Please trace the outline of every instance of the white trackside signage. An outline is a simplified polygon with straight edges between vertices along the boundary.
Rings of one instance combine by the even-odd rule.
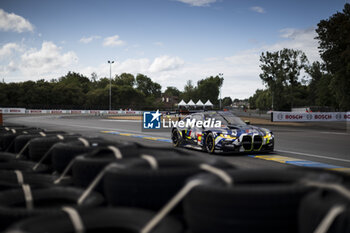
[[[305,112],[301,113],[297,112],[284,112],[274,111],[272,117],[272,121],[281,122],[307,122],[328,121],[350,121],[350,112]]]

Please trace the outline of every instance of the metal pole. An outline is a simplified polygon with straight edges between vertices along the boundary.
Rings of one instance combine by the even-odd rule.
[[[109,110],[111,110],[111,65],[115,62],[113,61],[108,61],[108,62],[110,65],[110,78],[109,93]]]
[[[219,92],[220,96],[219,95],[220,98],[219,103],[220,107],[219,105],[221,111],[222,105],[221,93],[221,89],[222,85],[221,84]],[[223,75],[223,73],[219,73],[219,74],[220,79]]]

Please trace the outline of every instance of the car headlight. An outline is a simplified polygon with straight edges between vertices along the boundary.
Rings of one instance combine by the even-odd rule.
[[[236,139],[236,137],[231,135],[224,134],[220,134],[219,136],[227,139]]]
[[[266,144],[269,144],[272,139],[273,141],[274,136],[272,132],[266,132],[266,136],[265,134],[264,138],[266,142]]]

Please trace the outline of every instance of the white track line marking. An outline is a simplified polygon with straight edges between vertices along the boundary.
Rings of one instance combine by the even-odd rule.
[[[164,137],[164,135],[156,134],[145,134],[139,131],[135,131],[131,130],[120,129],[100,127],[87,126],[79,125],[70,125],[74,127],[87,128],[96,129],[106,131],[115,131],[119,133],[134,133],[134,134],[146,136],[151,137]]]
[[[327,132],[323,131],[319,133],[325,134],[329,134],[342,135],[349,135],[350,137],[350,133],[342,132]]]
[[[333,160],[337,161],[348,162],[350,163],[350,160],[337,158],[330,157],[326,156],[316,155],[305,153],[298,152],[292,151],[276,150],[276,152],[288,153],[293,154],[305,156],[320,158],[325,159]]]
[[[135,122],[140,123],[143,121],[139,120],[125,120],[111,119],[102,119],[98,121],[116,122]]]

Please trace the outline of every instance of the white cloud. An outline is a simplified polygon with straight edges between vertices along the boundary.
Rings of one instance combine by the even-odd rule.
[[[303,29],[288,28],[280,30],[280,37],[278,42],[271,44],[259,45],[255,48],[234,53],[230,56],[224,57],[211,57],[205,58],[201,61],[191,63],[182,58],[175,56],[159,56],[152,59],[143,56],[139,59],[134,59],[116,60],[112,67],[112,75],[119,74],[125,72],[134,74],[141,73],[146,75],[162,85],[163,90],[168,86],[174,86],[182,90],[187,80],[192,80],[196,84],[198,80],[203,79],[209,76],[214,76],[220,73],[224,73],[224,84],[222,88],[222,97],[229,96],[233,98],[246,98],[254,94],[255,90],[264,87],[259,77],[261,71],[259,67],[260,63],[259,59],[262,52],[269,51],[273,52],[286,48],[299,49],[305,52],[311,62],[320,60],[317,47],[316,33],[313,28]],[[79,72],[89,77],[92,72],[96,72],[99,77],[109,77],[109,64],[105,62],[99,65],[86,67],[81,63],[78,67],[76,64],[77,57],[74,52],[63,52],[62,49],[51,42],[44,42],[41,48],[27,51],[17,60],[10,58],[0,66],[0,71],[4,73],[6,78],[19,81],[36,78],[57,78],[66,74],[68,70]],[[17,47],[13,45],[0,47],[0,51],[16,51]],[[16,67],[18,67],[16,80],[14,78]],[[6,74],[10,72],[11,76]]]
[[[255,12],[259,13],[263,14],[261,13],[265,13],[265,12],[264,8],[263,8],[259,6],[253,6],[255,7],[251,7],[250,9]]]
[[[124,72],[131,73],[135,75],[139,73],[145,74],[150,76],[155,80],[157,80],[157,77],[163,76],[171,72],[176,72],[184,65],[184,61],[178,57],[162,56],[155,58],[152,62],[149,58],[133,59],[127,59],[123,61],[117,61],[112,64],[112,72],[115,74],[123,73]],[[97,67],[87,67],[83,68],[80,72],[86,75],[90,75],[92,72],[96,72],[99,77],[109,77],[109,64],[105,63],[100,65]]]
[[[15,43],[8,43],[6,44],[2,47],[0,49],[0,60],[4,59],[11,55],[15,51],[20,51],[21,49],[19,45]]]
[[[91,36],[89,37],[83,37],[78,41],[85,44],[87,44],[93,41],[94,40],[102,38],[99,36]]]
[[[216,2],[218,0],[177,0],[177,1],[188,4],[192,6],[200,6],[198,7],[205,6],[209,6],[211,4]]]
[[[18,70],[18,66],[16,65],[14,61],[10,61],[6,68],[8,73],[10,72],[14,72]]]
[[[255,90],[265,88],[259,76],[261,72],[259,59],[262,52],[268,51],[273,52],[280,50],[284,48],[299,49],[305,52],[311,62],[315,61],[320,59],[318,52],[318,43],[314,38],[316,35],[314,29],[281,29],[280,39],[277,43],[264,45],[253,49],[241,51],[233,54],[227,57],[213,57],[203,58],[202,62],[188,63],[178,57],[160,56],[152,60],[147,58],[139,59],[128,59],[124,61],[118,62],[112,66],[112,74],[119,74],[123,72],[128,72],[134,74],[143,73],[162,85],[164,91],[167,86],[175,86],[182,91],[187,80],[192,80],[196,84],[198,80],[203,79],[209,76],[215,76],[220,73],[224,73],[224,84],[222,88],[222,97],[229,96],[232,98],[247,98],[255,93]],[[98,73],[100,77],[109,77],[109,67],[107,63],[102,66],[100,66],[95,70],[91,69],[86,72],[81,72],[86,75],[90,75],[94,71]]]
[[[103,46],[109,47],[108,46],[112,47],[117,46],[121,46],[125,44],[125,42],[121,40],[120,40],[118,35],[114,35],[116,36],[107,37],[104,39]]]
[[[317,34],[314,28],[301,29],[289,28],[284,29],[280,30],[280,36],[283,40],[272,45],[263,46],[262,50],[273,51],[277,51],[286,48],[301,50],[306,54],[310,62],[317,61],[321,60],[318,49],[318,42],[315,38]]]
[[[164,46],[164,43],[162,42],[154,42],[153,44],[157,46],[162,47]]]
[[[0,9],[0,30],[7,31],[14,31],[20,33],[27,31],[33,31],[34,29],[34,27],[29,21],[22,17],[13,13],[8,13],[6,12],[2,9]]]
[[[155,59],[149,68],[150,72],[154,72],[167,71],[177,69],[183,65],[184,63],[184,61],[178,57],[161,56],[156,58]]]
[[[56,73],[61,71],[65,68],[69,67],[77,62],[78,58],[74,52],[70,51],[66,53],[62,53],[61,48],[57,46],[52,42],[43,42],[40,50],[35,49],[31,49],[23,54],[21,57],[21,63],[20,68],[23,74],[28,75],[39,75],[52,73]]]

